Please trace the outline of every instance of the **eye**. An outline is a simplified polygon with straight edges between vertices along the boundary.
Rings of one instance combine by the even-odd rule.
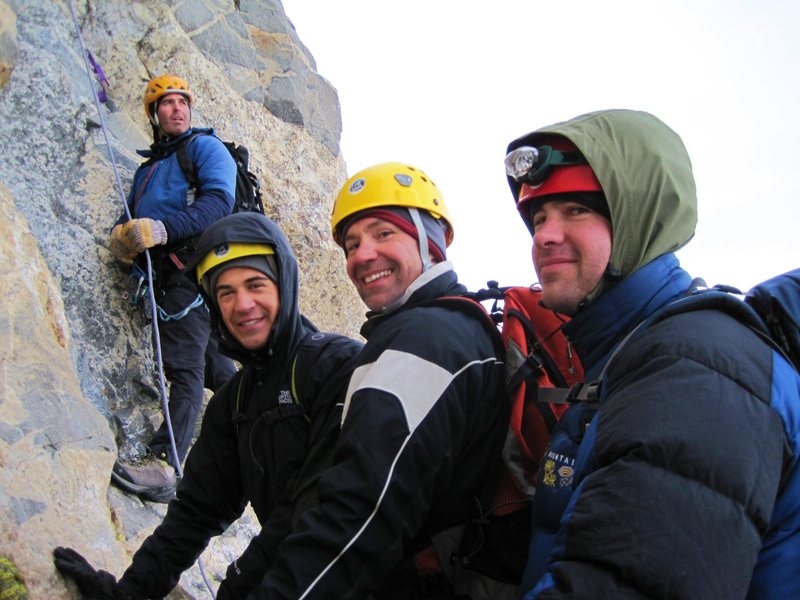
[[[577,204],[572,205],[567,208],[569,215],[576,215],[585,214],[591,212],[587,207]]]
[[[356,250],[357,249],[359,245],[358,243],[354,241],[349,241],[351,242],[345,242],[344,248],[346,257],[347,256],[349,256],[351,252]]]
[[[384,239],[390,237],[394,232],[393,230],[389,229],[381,229],[383,230],[379,230],[376,234],[376,238],[379,239]]]
[[[217,301],[218,303],[222,301],[223,299],[228,298],[232,295],[233,291],[231,289],[227,288],[222,288],[217,291],[216,295]]]
[[[535,229],[543,223],[544,223],[545,219],[545,215],[541,213],[537,213],[532,216],[531,220],[531,224],[533,227]]]

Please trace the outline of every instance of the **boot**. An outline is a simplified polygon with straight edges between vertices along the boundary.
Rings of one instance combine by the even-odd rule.
[[[129,462],[123,461],[118,459],[115,463],[112,472],[112,482],[122,489],[154,502],[167,503],[174,497],[177,480],[174,468],[164,461],[158,459],[149,453],[145,457]]]

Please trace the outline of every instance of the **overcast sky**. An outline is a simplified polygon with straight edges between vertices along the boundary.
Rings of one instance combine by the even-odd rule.
[[[651,0],[563,1],[387,0],[283,0],[285,11],[316,60],[318,72],[338,90],[344,127],[340,146],[350,174],[378,162],[405,161],[427,172],[440,188],[453,218],[456,235],[448,254],[463,282],[473,289],[494,278],[504,285],[530,284],[536,280],[530,259],[530,238],[516,212],[504,175],[503,160],[508,141],[537,128],[601,108],[628,108],[652,112],[681,135],[692,159],[698,189],[700,221],[695,238],[678,256],[693,276],[704,276],[709,283],[728,283],[745,289],[765,278],[799,266],[800,170],[796,164],[800,149],[800,35],[800,3],[790,0],[680,0],[656,2]]]

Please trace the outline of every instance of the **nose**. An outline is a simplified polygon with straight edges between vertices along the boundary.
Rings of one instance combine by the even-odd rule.
[[[353,264],[360,264],[368,262],[375,259],[377,255],[375,244],[368,238],[366,236],[365,239],[359,241],[358,245],[349,251],[347,257],[348,263]]]
[[[242,289],[237,291],[235,295],[234,310],[241,313],[245,313],[254,307],[255,303],[249,291],[245,289]]]
[[[543,247],[548,245],[561,243],[564,239],[564,224],[558,213],[549,214],[534,227],[533,243],[535,247]]]

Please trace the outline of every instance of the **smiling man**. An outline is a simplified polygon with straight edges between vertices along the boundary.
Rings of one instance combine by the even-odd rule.
[[[503,391],[502,350],[490,319],[455,307],[442,298],[466,293],[445,254],[454,234],[451,221],[438,188],[426,173],[404,163],[386,163],[367,168],[347,180],[335,202],[332,218],[333,239],[344,248],[348,274],[370,312],[361,332],[368,342],[358,356],[345,399],[341,433],[333,452],[333,463],[319,480],[315,504],[303,515],[293,533],[282,543],[274,566],[249,598],[292,599],[300,598],[375,599],[453,598],[455,594],[443,574],[442,565],[450,567],[450,553],[437,556],[438,541],[471,516],[491,466],[495,465],[507,430],[507,405]]]
[[[217,599],[243,598],[259,582],[273,561],[280,541],[291,528],[300,469],[316,470],[317,465],[307,463],[312,447],[337,435],[347,383],[361,343],[342,336],[321,332],[299,312],[298,299],[298,266],[287,241],[277,225],[262,214],[241,212],[227,217],[212,225],[198,241],[198,250],[187,270],[202,289],[222,351],[242,364],[242,369],[209,401],[198,437],[187,457],[185,475],[178,485],[176,500],[170,503],[163,521],[135,553],[131,565],[118,582],[110,573],[95,570],[75,549],[56,548],[55,563],[62,573],[74,578],[87,598],[127,599],[163,598],[214,536],[220,534],[251,504],[263,529],[229,568],[218,592]]]
[[[274,271],[267,269],[262,265],[250,266],[254,259],[239,262],[240,266],[229,268],[222,272],[210,286],[215,292],[217,304],[225,326],[230,333],[246,350],[256,350],[265,345],[267,341],[280,306],[280,301]],[[269,255],[265,253],[263,260],[266,262]]]
[[[143,252],[150,247],[159,316],[159,335],[165,374],[170,382],[169,411],[177,452],[173,455],[166,418],[147,444],[146,453],[131,460],[117,460],[112,471],[112,481],[125,490],[150,500],[166,502],[174,495],[177,468],[186,456],[203,402],[205,386],[215,391],[235,373],[233,362],[218,353],[216,336],[210,329],[208,312],[202,301],[196,284],[185,277],[183,271],[199,235],[214,222],[231,213],[235,195],[236,167],[229,153],[211,129],[191,128],[191,113],[194,96],[186,81],[173,75],[154,77],[147,85],[144,96],[144,109],[152,128],[154,142],[148,151],[139,152],[149,159],[136,171],[128,200],[131,220],[123,213],[112,230],[109,249],[124,266],[132,266],[138,276],[146,273],[147,264]],[[177,158],[177,149],[184,144],[189,158],[197,168],[198,190],[191,189]]]
[[[584,368],[589,392],[575,396],[553,432],[532,505],[533,532],[525,578],[526,598],[797,598],[800,548],[798,449],[800,442],[800,401],[793,368],[743,322],[707,303],[705,309],[682,312],[674,306],[703,285],[681,268],[674,253],[693,237],[697,220],[697,200],[690,158],[679,136],[652,114],[629,110],[609,110],[584,115],[534,131],[511,142],[506,159],[508,181],[520,216],[532,235],[532,255],[545,306],[572,318],[561,329],[577,350]]]

